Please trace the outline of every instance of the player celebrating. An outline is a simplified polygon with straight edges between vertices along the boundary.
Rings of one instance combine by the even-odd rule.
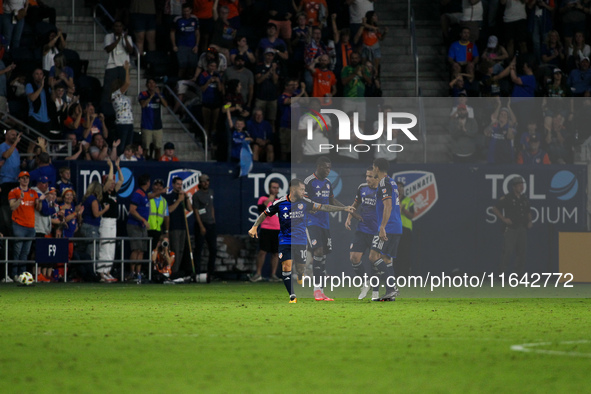
[[[288,195],[277,200],[261,214],[248,233],[253,238],[258,238],[257,229],[266,217],[277,214],[280,222],[279,243],[279,260],[282,265],[282,274],[283,282],[290,296],[290,303],[296,303],[297,299],[292,286],[291,273],[293,259],[297,265],[304,266],[306,259],[306,227],[307,213],[314,211],[332,212],[341,211],[354,212],[354,207],[341,207],[316,203],[305,197],[305,186],[301,180],[295,178],[290,181]],[[334,300],[325,296],[322,301],[332,301]]]
[[[356,276],[363,277],[366,272],[362,263],[361,258],[366,250],[371,249],[373,237],[378,231],[378,227],[376,207],[376,195],[378,183],[378,179],[373,170],[373,167],[369,167],[366,171],[366,182],[359,185],[353,206],[362,219],[359,221],[350,248],[350,260]],[[364,299],[370,289],[366,282],[365,283],[357,299]],[[351,231],[351,220],[353,215],[349,213],[344,226]],[[375,287],[371,298],[379,298],[379,292]]]
[[[380,277],[380,282],[386,285],[386,294],[381,298],[371,298],[375,301],[395,301],[395,297],[399,294],[398,290],[395,285],[391,286],[388,282],[388,278],[394,278],[394,271],[392,259],[396,258],[397,250],[402,232],[402,227],[399,197],[396,182],[388,176],[389,164],[386,159],[381,158],[374,160],[373,167],[374,173],[379,180],[376,196],[376,204],[377,222],[379,225],[379,230],[378,235],[373,238],[371,251],[369,257],[373,267],[374,272]]]
[[[313,254],[313,273],[314,277],[324,277],[326,272],[326,255],[332,251],[332,246],[329,227],[329,214],[324,212],[308,215],[307,226],[310,248]],[[329,204],[337,206],[345,206],[334,198],[331,182],[327,178],[331,170],[331,162],[329,158],[322,156],[317,159],[316,166],[316,171],[305,179],[305,188],[307,197],[313,201],[320,204]],[[315,286],[314,293],[315,299],[319,301],[327,298],[321,286]]]

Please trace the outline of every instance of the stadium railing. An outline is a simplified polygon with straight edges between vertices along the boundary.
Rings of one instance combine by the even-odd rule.
[[[121,264],[121,281],[124,281],[124,264],[148,263],[148,279],[151,280],[152,276],[152,263],[150,258],[152,250],[152,237],[127,237],[99,238],[99,239],[87,237],[74,237],[67,240],[72,241],[81,241],[85,244],[92,240],[94,253],[94,259],[88,260],[71,260],[68,262],[64,262],[64,282],[67,282],[67,276],[68,264],[95,263],[114,263]],[[149,247],[148,258],[135,261],[127,261],[124,259],[125,253],[125,245],[126,241],[134,241],[132,240],[148,241]],[[31,240],[31,238],[21,237],[2,237],[4,250],[4,258],[0,260],[0,264],[5,264],[5,277],[9,277],[8,268],[9,264],[35,264],[35,274],[34,272],[35,281],[37,281],[38,265],[37,261],[25,260],[9,260],[9,241],[24,241]],[[120,243],[120,248],[121,258],[107,261],[98,259],[98,246],[103,242],[111,242]],[[41,238],[33,238],[34,241]]]
[[[30,157],[34,156],[34,153],[27,153],[27,149],[26,142],[38,145],[37,138],[42,138],[47,141],[47,151],[53,158],[64,158],[72,155],[72,145],[70,140],[50,140],[36,130],[10,114],[5,112],[0,112],[0,126],[6,130],[13,129],[19,129],[16,131],[24,131],[21,137],[21,144],[18,146],[20,157]],[[56,152],[65,146],[69,149],[64,153]],[[10,125],[7,121],[10,121]]]
[[[174,92],[167,84],[163,84],[166,91],[175,101],[179,103],[181,107],[189,118],[193,124],[195,124],[202,134],[204,139],[204,144],[203,148],[204,152],[204,160],[208,162],[208,140],[207,133],[203,127],[200,123],[189,110]],[[194,134],[189,131],[184,124],[172,110],[170,105],[166,107],[170,114],[176,119],[183,129],[195,142],[199,146],[200,144],[195,137]]]
[[[105,8],[102,4],[96,4],[93,8],[93,18],[94,22],[93,29],[93,50],[96,51],[96,34],[97,36],[96,27],[98,24],[105,34],[108,34],[109,32],[106,27],[102,24],[100,20],[97,16],[97,9],[102,11],[103,15],[109,19],[114,24],[115,20],[109,12]],[[137,95],[141,94],[141,85],[140,81],[141,71],[140,54],[136,44],[132,42],[136,56],[137,80]]]

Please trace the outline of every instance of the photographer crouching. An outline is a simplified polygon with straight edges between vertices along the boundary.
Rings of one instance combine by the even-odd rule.
[[[169,284],[184,283],[190,281],[190,277],[184,278],[184,272],[180,270],[174,273],[172,272],[172,268],[175,263],[175,253],[170,250],[170,244],[168,236],[162,235],[156,247],[152,252],[151,259],[153,266],[153,275],[152,282],[157,283]]]

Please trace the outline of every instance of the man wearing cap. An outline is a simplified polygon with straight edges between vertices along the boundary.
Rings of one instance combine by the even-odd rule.
[[[504,239],[500,271],[506,272],[510,261],[513,255],[516,255],[515,271],[519,274],[525,273],[527,241],[527,230],[532,227],[532,218],[530,208],[530,203],[527,197],[523,194],[525,180],[520,176],[515,176],[509,183],[509,193],[500,198],[493,208],[493,212],[504,225]]]
[[[239,54],[235,56],[234,65],[228,68],[222,78],[225,84],[232,79],[236,79],[240,81],[242,86],[241,95],[242,93],[243,101],[247,107],[251,108],[254,91],[254,75],[249,69],[245,67],[246,59],[246,55],[241,55]]]
[[[195,265],[199,271],[201,267],[201,256],[204,242],[207,242],[209,254],[207,268],[207,283],[211,282],[215,268],[215,264],[217,253],[217,236],[214,203],[214,194],[210,187],[210,179],[208,175],[202,174],[199,179],[199,188],[193,197],[193,206],[192,208],[195,213]]]
[[[187,239],[187,230],[186,214],[194,211],[193,210],[191,202],[184,190],[183,179],[175,176],[172,180],[172,191],[164,196],[167,202],[169,214],[170,242],[170,248],[176,255],[176,263],[173,267],[173,273],[178,272],[182,263],[184,250]]]
[[[170,162],[177,162],[180,160],[174,155],[175,151],[175,147],[173,143],[171,142],[167,142],[164,146],[164,153],[165,154],[160,157],[159,161]]]
[[[578,97],[589,97],[591,92],[591,76],[590,61],[589,57],[584,56],[580,60],[578,69],[573,69],[570,73],[567,82],[573,93],[573,96]]]
[[[168,237],[169,229],[169,215],[168,204],[166,200],[162,195],[166,192],[164,181],[161,179],[155,179],[152,184],[152,192],[150,196],[154,196],[150,200],[150,211],[148,221],[149,225],[148,234],[152,239],[152,246],[154,247],[158,242],[162,234],[166,234]]]
[[[31,246],[32,240],[35,236],[35,211],[41,209],[41,201],[45,200],[45,194],[38,195],[36,192],[29,188],[30,174],[25,171],[21,171],[18,175],[19,186],[11,190],[8,196],[9,204],[12,214],[12,221],[13,237],[31,238],[26,240],[18,240],[13,243],[13,259],[16,261],[27,260]],[[17,263],[12,265],[11,277],[15,278],[26,270],[26,264],[22,263]]]
[[[40,210],[35,210],[35,238],[43,238],[51,236],[52,226],[52,216],[58,212],[59,208],[55,201],[57,197],[55,188],[49,186],[49,181],[47,176],[41,176],[38,180],[36,186],[31,188],[31,190],[35,191],[39,198],[43,195],[47,197],[40,203],[41,207]],[[37,280],[41,282],[49,282],[51,275],[51,267],[43,265],[40,269]],[[34,259],[36,250],[35,245],[32,245],[31,259]]]
[[[517,156],[516,164],[534,165],[547,164],[551,164],[549,157],[547,153],[540,149],[540,138],[536,135],[534,135],[529,138],[528,144],[530,149],[520,152]]]

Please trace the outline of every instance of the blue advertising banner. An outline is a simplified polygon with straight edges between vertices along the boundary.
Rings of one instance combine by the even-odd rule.
[[[416,214],[413,224],[413,246],[412,273],[419,274],[434,271],[480,272],[486,270],[491,271],[498,267],[502,246],[502,227],[492,210],[497,200],[509,191],[509,181],[516,175],[522,176],[526,181],[525,193],[531,202],[533,227],[528,233],[527,271],[556,271],[558,262],[558,231],[577,232],[586,231],[587,181],[587,167],[574,165],[552,166],[503,166],[447,164],[427,165],[399,165],[390,172],[395,179],[404,181],[406,194],[415,202]],[[121,162],[125,182],[119,193],[120,223],[124,223],[128,213],[128,198],[137,187],[136,178],[143,173],[149,173],[153,180],[161,177],[169,188],[173,177],[178,176],[184,180],[185,191],[191,195],[197,190],[198,175],[209,174],[215,198],[214,203],[219,234],[245,234],[259,215],[256,204],[259,197],[267,192],[271,180],[279,180],[281,197],[287,193],[289,179],[295,176],[302,179],[314,172],[314,163],[306,163],[301,169],[288,166],[256,163],[248,176],[238,177],[238,168],[235,164],[182,162],[170,163],[142,162]],[[330,176],[336,198],[346,205],[352,204],[359,184],[364,182],[366,165],[334,165]],[[350,270],[348,249],[354,232],[345,229],[346,213],[331,213],[331,233],[333,241],[333,252],[328,259],[328,269]],[[108,172],[107,164],[90,162],[69,162],[80,201],[89,184]],[[193,217],[189,216],[191,231],[193,227]]]

